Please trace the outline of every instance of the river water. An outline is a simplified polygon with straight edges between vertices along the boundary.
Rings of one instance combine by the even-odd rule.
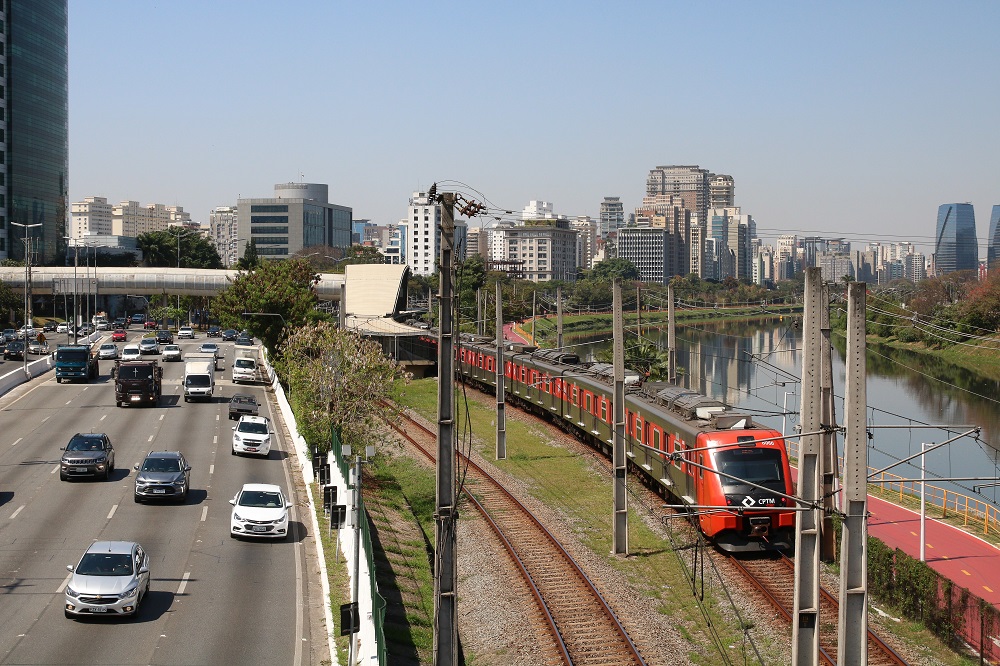
[[[942,442],[974,426],[982,427],[979,442],[967,437],[928,453],[925,458],[929,483],[997,503],[1000,492],[993,486],[974,494],[971,487],[979,481],[953,482],[935,481],[933,477],[1000,477],[1000,384],[926,356],[869,345],[867,395],[869,426],[890,425],[914,426],[906,429],[870,429],[869,466],[880,469],[920,451],[922,443]],[[733,322],[718,324],[678,325],[677,332],[679,383],[752,413],[759,422],[790,434],[798,422],[801,375],[801,332],[788,317],[772,323]],[[834,331],[834,390],[837,396],[837,423],[844,423],[845,372],[843,357],[846,341]],[[611,350],[610,338],[581,344],[575,348],[585,360],[602,350]],[[919,457],[888,470],[905,478],[920,478]],[[667,349],[666,327],[642,331],[646,338]],[[950,428],[918,428],[919,424],[946,425]],[[842,455],[843,436],[837,440]]]

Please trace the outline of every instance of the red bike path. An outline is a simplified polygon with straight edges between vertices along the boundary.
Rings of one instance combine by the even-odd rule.
[[[970,532],[928,517],[925,526],[926,547],[925,554],[927,564],[954,583],[991,604],[1000,607],[1000,549],[974,535],[975,526],[970,527]],[[893,548],[898,548],[912,557],[919,558],[920,514],[869,494],[868,499],[869,520],[868,533]],[[504,324],[505,340],[524,343],[528,342],[514,331],[514,324]],[[928,513],[939,514],[941,507],[928,507]]]

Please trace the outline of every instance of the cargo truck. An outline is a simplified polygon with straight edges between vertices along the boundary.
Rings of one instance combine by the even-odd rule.
[[[199,399],[211,401],[214,390],[214,362],[205,360],[190,360],[185,363],[184,384],[184,402]]]
[[[148,360],[142,359],[130,361],[117,361],[113,373],[115,381],[116,406],[120,407],[124,405],[157,405],[162,391],[162,377],[163,371],[156,360]]]
[[[234,384],[238,384],[242,382],[248,382],[252,383],[257,381],[257,353],[255,348],[238,346],[235,351],[235,358],[232,368],[232,380]]]
[[[96,353],[92,351],[89,345],[58,345],[55,354],[55,372],[57,383],[72,379],[85,381],[93,381],[99,378],[99,362]]]

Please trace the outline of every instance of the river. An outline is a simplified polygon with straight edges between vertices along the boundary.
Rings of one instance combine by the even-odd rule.
[[[890,425],[949,424],[951,428],[870,429],[869,467],[882,468],[920,451],[922,442],[941,442],[963,432],[962,425],[981,426],[979,441],[964,438],[926,454],[927,478],[932,484],[997,503],[1000,493],[996,487],[984,488],[979,494],[972,491],[973,482],[936,482],[933,477],[997,477],[1000,457],[1000,384],[926,356],[879,347],[869,347],[867,365],[868,425]],[[677,326],[678,366],[684,373],[678,381],[687,387],[753,413],[759,422],[791,434],[798,420],[801,367],[801,331],[788,319],[767,324],[742,322]],[[845,341],[834,332],[834,389],[837,396],[837,420],[843,423],[845,372],[843,360]],[[612,347],[610,339],[581,343],[577,348],[582,358],[591,360],[598,351]],[[904,478],[920,478],[920,457],[888,471]],[[667,348],[666,328],[644,330],[645,337]],[[843,436],[837,440],[842,455]]]

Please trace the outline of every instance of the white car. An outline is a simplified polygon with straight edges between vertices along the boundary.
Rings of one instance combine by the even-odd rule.
[[[64,615],[69,618],[92,615],[113,616],[135,616],[144,597],[148,594],[150,585],[149,556],[138,543],[121,541],[98,541],[91,544],[76,566],[68,564],[67,568],[72,574],[65,588]]]
[[[112,343],[104,343],[99,347],[98,354],[98,359],[109,359],[113,360],[119,357],[118,347]]]
[[[184,326],[179,328],[178,332],[176,337],[179,339],[183,338],[188,339],[194,339],[195,336],[192,327]]]
[[[163,362],[172,361],[182,361],[182,353],[180,347],[175,344],[168,344],[163,347],[161,354]]]
[[[68,322],[62,322],[57,325],[56,330],[57,333],[66,333],[70,330]]]
[[[134,361],[140,359],[141,355],[138,345],[127,345],[122,349],[121,356],[121,361]]]
[[[236,426],[233,426],[233,436],[231,454],[235,455],[243,453],[259,455],[266,458],[269,454],[271,442],[271,432],[269,421],[266,417],[247,415],[242,415]]]
[[[155,337],[145,337],[140,340],[138,347],[142,354],[159,354],[160,352],[159,345]]]
[[[230,502],[233,506],[231,518],[231,537],[245,536],[279,538],[286,538],[288,533],[288,510],[292,505],[286,499],[279,486],[270,484],[245,484]]]
[[[199,350],[200,353],[213,353],[216,359],[223,357],[224,351],[215,343],[207,342],[200,345]]]

